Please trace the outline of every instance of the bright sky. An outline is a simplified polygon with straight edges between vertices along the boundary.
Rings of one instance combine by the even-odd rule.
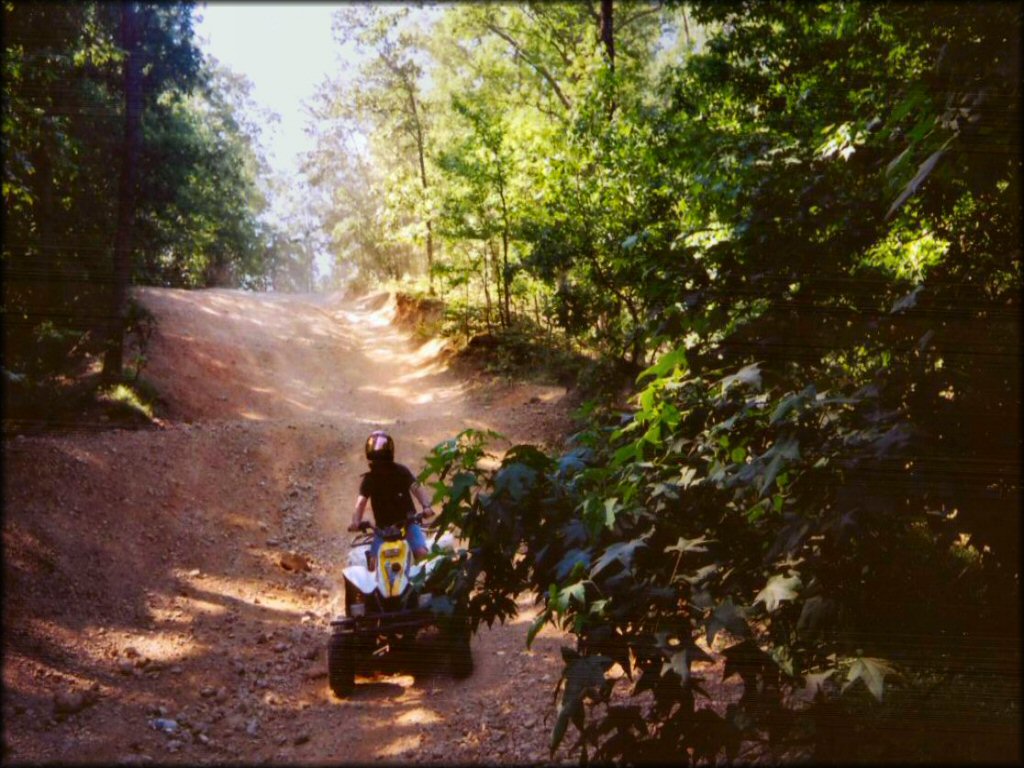
[[[316,87],[328,73],[337,69],[336,53],[339,49],[331,37],[331,16],[341,5],[334,3],[253,3],[214,2],[201,4],[197,10],[197,32],[203,49],[234,71],[247,76],[253,83],[252,98],[280,116],[280,125],[265,131],[264,141],[272,167],[279,172],[291,175],[297,168],[296,154],[310,148],[310,141],[303,131],[306,120],[301,104],[312,96]]]
[[[202,49],[234,72],[245,75],[253,84],[251,96],[254,101],[280,116],[280,123],[265,126],[262,137],[270,165],[277,173],[294,182],[298,180],[298,155],[312,148],[312,139],[304,133],[307,117],[302,104],[310,99],[325,76],[340,67],[341,50],[331,36],[331,17],[341,5],[336,3],[267,3],[203,2],[197,9],[197,36]],[[332,270],[329,254],[321,253],[316,256],[317,269],[322,275]],[[285,200],[271,200],[272,215],[284,216],[286,207]]]

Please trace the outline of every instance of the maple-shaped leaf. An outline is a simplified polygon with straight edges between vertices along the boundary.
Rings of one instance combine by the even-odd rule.
[[[895,670],[883,659],[864,657],[860,657],[853,662],[847,675],[847,679],[842,688],[843,693],[858,680],[861,680],[876,699],[881,702],[883,698],[884,686],[884,680],[887,675],[895,674]]]
[[[731,600],[717,606],[708,620],[706,627],[706,640],[709,647],[711,646],[717,633],[723,629],[738,637],[749,637],[749,628],[746,621],[744,608],[733,604]]]
[[[755,389],[759,389],[761,385],[761,373],[759,369],[759,363],[756,362],[744,367],[734,374],[728,375],[721,379],[722,391],[723,396],[729,388],[736,384],[743,384],[751,387]]]
[[[831,669],[823,672],[815,673],[809,673],[805,675],[805,685],[801,695],[808,701],[814,701],[819,691],[824,690],[824,684],[834,673],[836,669]]]
[[[603,687],[606,681],[605,673],[613,663],[612,659],[604,656],[580,656],[576,654],[569,656],[564,652],[568,649],[563,648],[563,658],[566,662],[562,680],[564,684],[559,710],[553,729],[549,752],[554,753],[565,734],[568,725],[572,722],[578,729],[582,730],[584,713],[583,700],[585,695]]]
[[[508,493],[513,500],[521,500],[531,491],[535,484],[538,474],[534,469],[522,463],[516,462],[502,467],[494,478],[494,486],[495,494]]]
[[[781,602],[794,599],[797,595],[796,590],[803,586],[798,576],[785,576],[778,574],[770,579],[765,587],[760,591],[755,599],[754,603],[764,602],[766,609],[769,613],[773,612]]]
[[[668,546],[664,550],[666,553],[671,552],[695,552],[702,553],[707,551],[705,544],[715,541],[702,536],[691,540],[680,537],[675,545]]]
[[[591,578],[613,562],[618,561],[627,569],[631,568],[635,552],[638,548],[647,546],[645,541],[641,539],[635,539],[628,542],[621,542],[609,546],[593,566],[590,572]]]
[[[751,679],[758,675],[764,675],[771,665],[775,665],[772,658],[766,653],[751,639],[747,639],[724,650],[723,654],[726,658],[723,674],[723,680],[734,674],[738,674],[746,681]]]
[[[664,675],[670,671],[676,672],[680,677],[682,686],[689,684],[691,673],[691,666],[694,661],[714,661],[704,651],[694,644],[690,644],[671,655],[668,661],[663,662],[660,675]]]
[[[799,442],[795,437],[787,436],[778,440],[771,448],[759,458],[760,463],[770,458],[759,488],[759,495],[763,496],[771,487],[776,478],[787,462],[800,459]],[[755,466],[751,463],[747,468]]]
[[[894,314],[912,308],[916,305],[919,296],[924,289],[924,286],[918,284],[912,292],[904,296],[895,302],[890,310],[890,314]]]

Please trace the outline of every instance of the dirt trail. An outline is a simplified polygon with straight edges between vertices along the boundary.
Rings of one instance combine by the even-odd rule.
[[[569,426],[562,390],[550,387],[473,388],[444,369],[436,342],[419,343],[389,323],[394,306],[384,296],[347,305],[336,297],[145,289],[139,295],[160,321],[146,374],[167,402],[167,417],[158,430],[95,430],[4,441],[4,762],[341,763],[372,761],[461,763],[545,761],[561,637],[546,629],[528,652],[523,641],[533,612],[527,604],[514,624],[482,630],[473,641],[476,674],[460,682],[432,664],[429,632],[418,655],[371,677],[359,677],[357,694],[342,702],[327,688],[325,647],[359,474],[365,470],[361,443],[371,429],[384,426],[398,438],[398,459],[417,469],[430,446],[468,426],[497,429],[514,440],[552,441]],[[168,733],[153,727],[158,717],[171,722]]]

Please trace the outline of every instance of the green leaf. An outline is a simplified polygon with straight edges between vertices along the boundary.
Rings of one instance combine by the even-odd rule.
[[[790,677],[794,675],[793,659],[788,645],[775,645],[770,650],[769,654],[779,668]]]
[[[810,385],[799,393],[789,395],[782,400],[777,406],[770,417],[769,424],[773,425],[785,418],[790,412],[803,406],[807,401],[815,396],[816,390],[813,385]]]
[[[538,477],[537,471],[521,463],[517,462],[502,467],[494,477],[494,494],[505,492],[509,494],[513,500],[520,501],[532,490]]]
[[[803,606],[796,626],[797,636],[806,641],[818,641],[825,630],[835,619],[836,608],[833,600],[824,598],[818,594],[807,599]]]
[[[766,609],[769,613],[773,612],[781,602],[794,599],[798,596],[796,590],[802,586],[799,576],[785,576],[778,574],[770,579],[767,584],[756,597],[753,603],[764,602]]]
[[[725,377],[720,380],[723,396],[729,388],[738,384],[745,385],[755,389],[760,389],[761,385],[761,373],[759,369],[759,363],[756,362],[744,367],[734,374]]]
[[[571,599],[575,600],[582,605],[585,600],[585,587],[583,582],[579,582],[562,588],[556,593],[554,600],[550,605],[553,610],[560,614],[564,614],[568,609]]]
[[[680,347],[665,354],[654,364],[639,374],[636,380],[638,383],[643,379],[649,376],[663,377],[667,373],[677,368],[687,368],[687,360],[684,347]]]
[[[775,661],[759,647],[753,639],[748,638],[725,649],[722,653],[726,660],[723,671],[723,679],[727,679],[734,674],[739,674],[745,682],[753,680],[756,676],[764,674]]]
[[[655,393],[653,387],[648,387],[641,392],[639,398],[639,402],[642,412],[645,417],[649,415],[653,408]]]
[[[614,466],[620,466],[637,456],[637,447],[635,443],[631,443],[616,450],[613,456],[613,460],[612,462]]]
[[[670,403],[665,403],[662,408],[661,415],[662,422],[672,429],[673,429],[679,425],[681,419],[681,415],[678,409]]]
[[[691,467],[683,467],[680,474],[677,484],[683,488],[687,488],[691,485],[695,484],[694,479],[697,474],[697,470]]]
[[[617,515],[623,508],[617,497],[612,497],[604,500],[604,525],[609,528],[613,527]]]
[[[690,682],[692,662],[699,661],[711,662],[712,658],[696,645],[691,643],[682,649],[671,654],[668,661],[663,661],[660,673],[663,676],[670,671],[677,673],[681,680],[681,685],[685,686]]]
[[[707,551],[706,547],[702,545],[715,541],[702,536],[697,538],[688,540],[680,536],[676,544],[665,547],[665,552],[677,552],[681,553],[688,552],[695,552],[702,553]]]
[[[824,683],[835,673],[836,669],[831,669],[823,672],[815,673],[809,673],[805,675],[805,686],[802,692],[803,697],[809,701],[813,701],[820,690],[823,690]]]
[[[681,574],[676,577],[676,580],[681,580],[693,585],[697,585],[703,582],[718,571],[718,564],[712,563],[702,567],[695,572]]]
[[[912,196],[916,193],[918,189],[930,175],[946,151],[949,140],[940,149],[934,152],[925,160],[919,166],[916,174],[906,185],[897,199],[893,202],[884,219],[889,220],[896,211]]]
[[[605,686],[605,672],[612,666],[613,660],[606,656],[578,656],[568,661],[563,673],[564,686],[558,713],[553,730],[549,751],[553,754],[561,742],[571,721],[582,731],[583,715],[583,698],[589,693],[595,693]]]
[[[853,662],[847,675],[847,679],[842,688],[843,693],[858,680],[861,680],[876,699],[881,702],[883,698],[885,677],[896,672],[886,660],[876,658],[860,657]]]
[[[458,472],[452,479],[451,484],[450,495],[453,500],[469,499],[471,490],[477,484],[477,477],[474,473],[466,472]]]
[[[776,441],[768,451],[759,458],[763,461],[767,457],[771,457],[759,488],[759,495],[763,496],[769,489],[786,462],[799,458],[799,442],[794,436],[787,436]]]
[[[722,630],[726,630],[736,637],[750,637],[750,630],[746,620],[745,610],[740,606],[733,605],[731,599],[718,605],[707,622],[706,631],[706,642],[710,648],[717,633]]]
[[[549,615],[547,611],[543,611],[538,614],[532,622],[527,634],[526,643],[527,649],[530,649],[534,640],[539,632],[548,621]]]
[[[911,292],[895,302],[890,310],[890,314],[894,314],[912,308],[916,305],[919,296],[924,290],[924,286],[918,285]]]
[[[591,579],[614,561],[620,562],[626,569],[630,568],[637,549],[647,546],[645,541],[641,539],[635,539],[628,542],[621,542],[608,547],[595,564],[590,573]]]
[[[563,557],[556,568],[555,577],[559,582],[567,578],[577,565],[581,564],[587,568],[590,564],[590,552],[577,548],[571,548]]]

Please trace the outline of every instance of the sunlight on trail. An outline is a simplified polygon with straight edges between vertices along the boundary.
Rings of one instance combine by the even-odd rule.
[[[435,711],[426,709],[421,707],[416,707],[397,717],[394,722],[399,725],[407,726],[410,725],[425,725],[434,724],[442,721]]]
[[[409,735],[404,735],[394,740],[376,754],[378,758],[394,758],[416,749],[420,746],[422,740],[420,734],[413,734]]]
[[[382,387],[369,385],[359,387],[357,391],[373,394],[378,394],[396,398],[412,405],[424,405],[432,403],[439,403],[450,402],[458,399],[462,393],[461,387],[451,387],[447,388],[437,387],[416,392],[405,386]]]

